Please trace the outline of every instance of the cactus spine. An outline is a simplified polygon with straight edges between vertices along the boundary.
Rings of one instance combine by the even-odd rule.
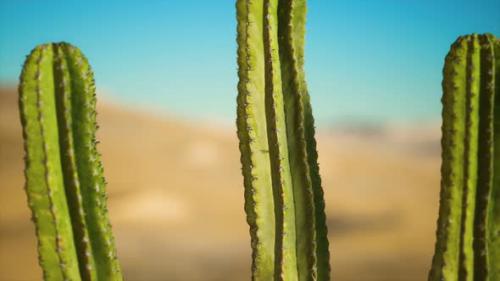
[[[237,0],[238,59],[239,71],[237,122],[245,189],[245,210],[250,228],[252,251],[252,280],[329,280],[330,271],[327,232],[323,195],[317,161],[316,142],[314,138],[314,123],[303,70],[306,0]]]
[[[493,281],[500,280],[500,85],[495,81],[500,81],[500,43],[491,35],[474,35],[459,38],[452,46],[445,60],[443,86],[442,167],[441,194],[436,247],[431,270],[429,276],[430,281],[440,280],[451,281]]]
[[[38,239],[39,262],[42,268],[45,280],[122,280],[121,271],[116,255],[112,233],[107,214],[105,184],[100,157],[96,149],[95,134],[96,130],[95,91],[92,71],[86,59],[78,49],[66,43],[43,44],[35,48],[26,60],[20,80],[19,93],[19,101],[25,149],[25,163],[26,191]]]

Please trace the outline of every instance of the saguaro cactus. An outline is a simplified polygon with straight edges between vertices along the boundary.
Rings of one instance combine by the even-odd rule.
[[[20,80],[19,92],[20,96],[19,101],[25,148],[25,161],[26,191],[38,239],[39,262],[42,267],[45,280],[122,280],[121,271],[118,263],[106,207],[105,183],[99,154],[96,149],[95,134],[96,130],[95,91],[92,72],[87,60],[78,49],[66,43],[44,44],[35,48],[26,60]]]
[[[252,280],[330,280],[329,255],[323,196],[317,161],[316,142],[314,138],[314,123],[303,70],[304,52],[304,40],[306,5],[305,0],[237,0],[238,59],[239,71],[237,123],[245,190],[245,208],[250,229],[253,254],[252,269]]]
[[[445,60],[443,88],[442,165],[441,195],[436,246],[429,280],[450,281],[462,280],[477,281],[493,281],[500,280],[500,84],[500,42],[491,35],[474,35],[459,38],[453,45]]]

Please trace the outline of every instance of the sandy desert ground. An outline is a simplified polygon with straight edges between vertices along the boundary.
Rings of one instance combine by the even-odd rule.
[[[151,281],[156,280],[250,280],[250,251],[248,230],[243,209],[243,191],[236,134],[231,126],[222,126],[207,122],[200,124],[128,109],[107,103],[100,103],[99,110],[100,131],[99,136],[108,185],[110,214],[117,242],[118,252],[127,280]],[[320,128],[318,137],[321,172],[325,191],[334,280],[340,281],[400,281],[425,280],[432,256],[435,224],[438,206],[440,155],[438,125],[389,126],[373,130],[346,125],[333,128]],[[0,280],[11,281],[41,280],[41,272],[37,265],[36,241],[24,192],[22,140],[15,91],[3,88],[0,92]]]

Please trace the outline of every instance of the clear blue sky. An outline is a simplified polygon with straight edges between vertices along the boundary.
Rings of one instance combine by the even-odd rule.
[[[97,87],[104,91],[107,98],[127,104],[139,104],[176,114],[198,118],[216,118],[231,121],[235,118],[236,78],[235,8],[233,0],[126,1],[18,0],[0,0],[0,84],[15,85],[25,57],[35,45],[49,41],[67,41],[80,47],[89,59],[95,72]],[[357,0],[309,0],[306,49],[306,73],[316,118],[323,124],[331,121],[347,119],[385,121],[440,120],[441,73],[444,56],[458,35],[475,32],[490,32],[500,37],[500,0],[494,0]]]

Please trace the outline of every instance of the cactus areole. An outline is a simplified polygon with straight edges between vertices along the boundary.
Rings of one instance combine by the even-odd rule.
[[[237,0],[237,30],[239,78],[237,104],[237,123],[245,190],[245,209],[250,230],[253,254],[252,265],[252,280],[330,280],[329,254],[323,195],[317,161],[316,142],[314,136],[314,123],[303,70],[306,0]]]
[[[435,253],[429,277],[429,281],[500,281],[500,43],[493,35],[474,35],[459,38],[452,46],[445,60],[443,85],[442,165],[441,196]]]
[[[108,281],[122,280],[121,270],[117,260],[111,228],[107,215],[105,185],[100,157],[96,149],[95,134],[96,130],[95,91],[92,71],[86,59],[78,49],[66,43],[40,45],[35,48],[25,62],[19,85],[19,101],[25,149],[25,163],[26,191],[38,240],[39,261],[46,281],[75,280],[91,280]]]

